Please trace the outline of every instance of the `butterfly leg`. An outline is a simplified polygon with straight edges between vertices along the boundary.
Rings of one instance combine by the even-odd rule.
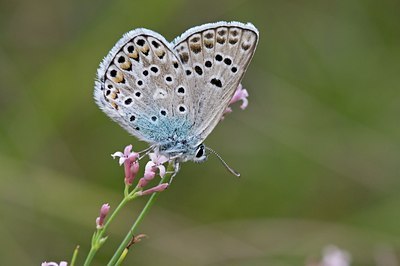
[[[174,170],[170,179],[168,183],[170,185],[172,182],[175,176],[176,176],[180,169],[180,162],[178,160],[174,160]]]
[[[140,151],[139,154],[140,155],[139,160],[140,160],[146,156],[152,151],[154,150],[154,145],[153,145],[149,147],[144,150]]]

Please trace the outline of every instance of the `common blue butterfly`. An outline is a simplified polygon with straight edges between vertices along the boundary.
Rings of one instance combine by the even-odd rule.
[[[99,66],[95,85],[94,98],[99,107],[111,118],[137,138],[151,144],[149,149],[180,162],[191,160],[198,162],[204,161],[207,157],[203,142],[219,122],[243,76],[255,52],[259,35],[258,30],[250,23],[245,24],[238,22],[216,22],[191,28],[170,43],[162,35],[147,29],[139,28],[126,33],[115,45]]]

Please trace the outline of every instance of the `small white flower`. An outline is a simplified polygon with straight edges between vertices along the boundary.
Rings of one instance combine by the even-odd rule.
[[[40,265],[43,266],[67,266],[67,262],[63,261],[62,260],[59,264],[55,262],[44,262]]]
[[[350,254],[347,251],[339,249],[338,247],[331,245],[324,248],[323,253],[322,266],[350,266],[351,258]]]

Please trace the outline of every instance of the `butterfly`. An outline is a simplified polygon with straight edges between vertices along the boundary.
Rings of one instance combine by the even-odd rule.
[[[94,94],[95,102],[109,117],[137,138],[150,144],[149,149],[167,157],[175,159],[178,163],[190,160],[203,163],[207,157],[204,141],[221,119],[255,52],[259,37],[258,31],[251,23],[223,22],[211,23],[191,28],[171,42],[156,32],[142,28],[129,31],[118,41],[101,63],[97,71]]]

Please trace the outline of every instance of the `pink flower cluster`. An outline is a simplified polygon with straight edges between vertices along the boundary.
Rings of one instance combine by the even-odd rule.
[[[165,176],[166,171],[164,163],[168,162],[168,158],[162,155],[159,155],[155,153],[149,153],[150,161],[146,163],[144,174],[142,178],[140,178],[137,185],[140,190],[137,195],[146,195],[165,190],[168,186],[168,183],[163,183],[149,189],[143,190],[152,179],[158,174],[161,178]],[[120,165],[124,164],[125,178],[125,183],[127,186],[131,186],[138,173],[139,169],[139,153],[133,152],[132,149],[132,145],[125,146],[124,152],[117,152],[112,154],[112,158],[119,157],[119,161]]]
[[[240,107],[243,111],[248,105],[248,100],[247,98],[249,95],[246,89],[245,90],[241,84],[239,84],[232,98],[229,103],[230,106],[231,105],[239,101],[242,101],[242,103]],[[232,112],[232,108],[229,106],[228,106],[224,112],[224,114],[221,118],[222,121],[224,119],[224,115],[228,114]]]
[[[123,153],[118,151],[111,155],[115,160],[115,157],[119,157],[119,163],[120,165],[124,164],[125,180],[125,184],[129,186],[132,185],[133,181],[137,174],[139,170],[139,163],[138,161],[139,157],[139,153],[133,152],[132,151],[132,145],[127,145],[129,146],[126,146]]]

